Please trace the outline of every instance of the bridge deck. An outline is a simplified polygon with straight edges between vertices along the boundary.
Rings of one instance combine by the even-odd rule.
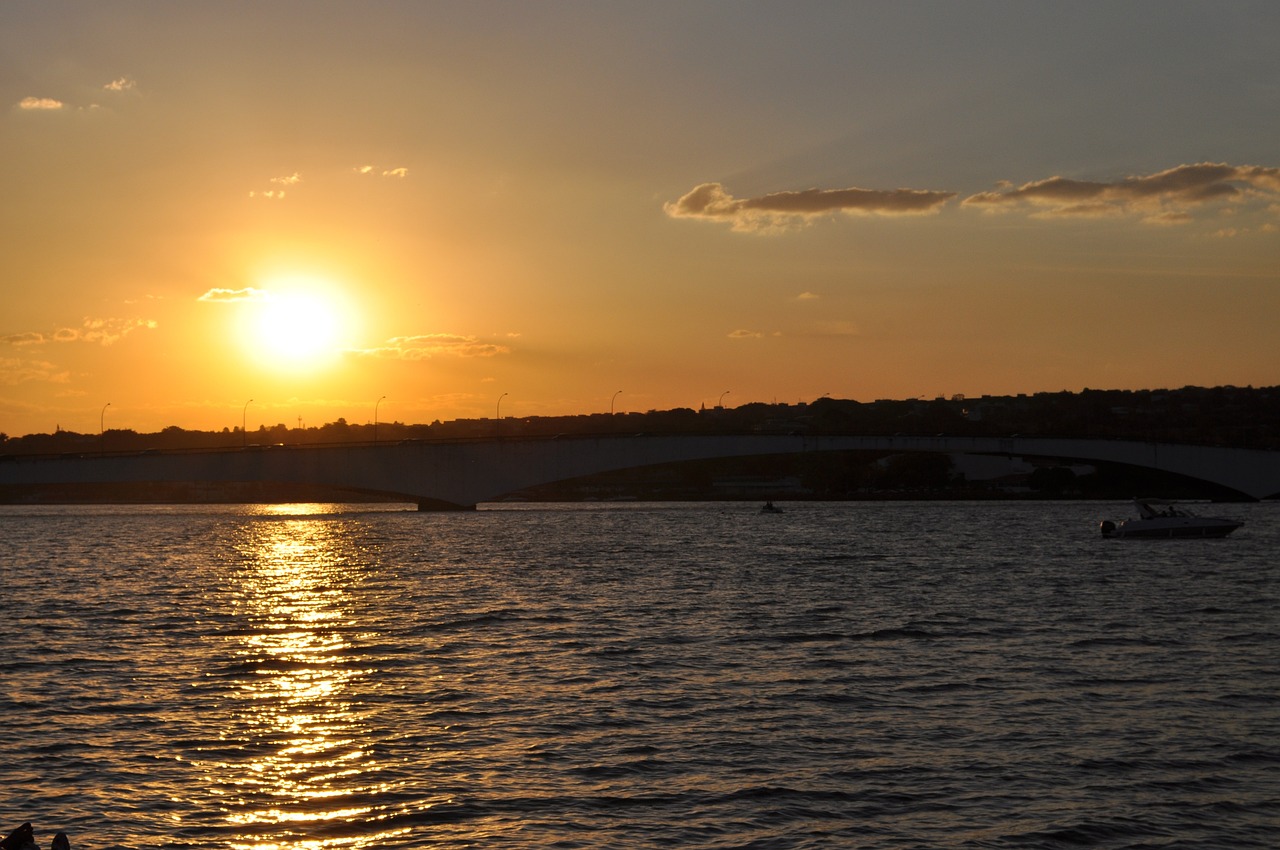
[[[41,484],[111,482],[285,482],[322,485],[398,495],[417,502],[469,506],[532,486],[614,470],[701,459],[847,450],[1015,455],[1130,464],[1170,472],[1209,482],[1257,500],[1280,495],[1280,452],[1111,440],[971,437],[744,435],[634,435],[465,440],[285,447],[255,447],[231,450],[97,454],[52,458],[6,457],[0,464],[0,484]]]

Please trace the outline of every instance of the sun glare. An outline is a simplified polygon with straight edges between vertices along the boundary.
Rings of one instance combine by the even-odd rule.
[[[294,280],[281,284],[267,284],[262,298],[254,302],[243,326],[244,340],[254,358],[270,367],[292,370],[320,368],[338,356],[349,335],[349,315],[328,287],[307,282],[303,286]]]

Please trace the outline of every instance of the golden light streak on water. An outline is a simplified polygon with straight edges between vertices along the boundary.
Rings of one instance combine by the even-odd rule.
[[[411,833],[410,827],[380,832],[375,837],[362,837],[347,839],[306,840],[293,841],[288,843],[270,842],[246,843],[231,842],[227,846],[233,850],[332,850],[367,847],[375,843],[383,843],[392,838]]]
[[[246,850],[358,848],[379,845],[405,829],[361,830],[362,834],[320,838],[307,834],[320,825],[362,822],[370,826],[386,815],[363,803],[394,789],[391,783],[376,781],[376,760],[363,742],[368,740],[367,710],[351,698],[353,682],[369,675],[342,629],[358,619],[350,591],[360,577],[340,522],[323,516],[328,508],[322,505],[277,505],[258,508],[262,520],[242,526],[235,544],[240,554],[231,595],[245,628],[227,639],[234,643],[231,654],[244,669],[231,693],[232,724],[222,734],[223,741],[242,752],[202,765],[215,795],[223,799],[225,821],[241,834],[228,845]],[[253,841],[253,833],[271,830],[271,841]],[[281,831],[295,839],[279,843]]]

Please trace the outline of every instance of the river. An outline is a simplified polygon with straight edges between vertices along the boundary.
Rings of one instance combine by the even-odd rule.
[[[1131,514],[1127,504],[1082,502],[978,503],[784,503],[776,516],[744,503],[487,505],[472,513],[422,514],[400,505],[0,507],[0,832],[31,820],[42,848],[62,829],[76,848],[783,848],[1274,848],[1280,812],[1280,505],[1203,506],[1247,523],[1226,540],[1103,541],[1097,521]]]

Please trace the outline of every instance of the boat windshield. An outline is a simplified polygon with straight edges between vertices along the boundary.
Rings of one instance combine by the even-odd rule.
[[[1153,500],[1138,500],[1134,501],[1142,518],[1147,519],[1162,517],[1180,517],[1193,516],[1192,513],[1171,503]]]

